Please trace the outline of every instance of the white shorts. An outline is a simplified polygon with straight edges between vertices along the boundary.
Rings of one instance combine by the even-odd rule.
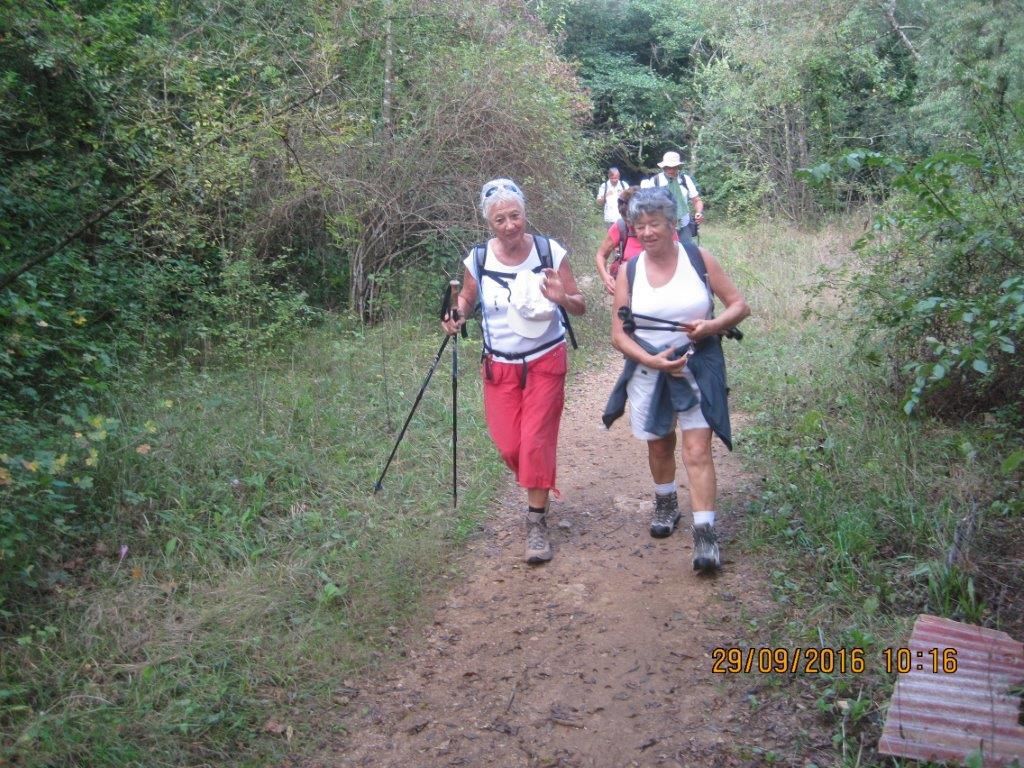
[[[631,430],[636,438],[647,441],[660,439],[658,435],[645,431],[642,426],[646,423],[658,371],[638,365],[631,379],[627,384],[627,394],[630,411]],[[698,400],[697,404],[688,410],[677,412],[677,419],[680,429],[684,431],[693,429],[710,428],[701,410],[699,389],[691,371],[684,367],[683,374]]]

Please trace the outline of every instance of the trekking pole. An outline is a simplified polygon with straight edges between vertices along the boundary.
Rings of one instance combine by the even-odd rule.
[[[384,478],[416,410],[437,367],[443,353],[452,337],[446,334],[444,339],[434,358],[432,363],[399,434],[389,457],[374,487],[375,494],[381,490]],[[457,281],[453,281],[455,288],[451,284],[446,287],[442,297],[441,318],[446,320],[457,292]],[[455,449],[455,423],[453,414],[453,456]],[[456,373],[453,369],[453,399],[456,385],[454,379]],[[462,336],[467,336],[466,327],[462,326]],[[453,362],[453,368],[457,368],[457,357]]]
[[[384,477],[395,455],[410,422],[436,368],[443,352],[447,345],[451,337],[446,334],[444,339],[434,358],[433,362],[421,387],[416,397],[412,407],[399,434],[389,457],[375,485],[374,490],[375,494],[381,490]]]
[[[454,336],[452,366],[452,500],[453,510],[457,507],[458,494],[457,487],[457,405],[458,383],[458,334]],[[454,321],[459,319],[458,302],[458,297],[460,285],[456,279],[449,282],[449,301],[451,317]],[[462,331],[466,331],[464,325]]]

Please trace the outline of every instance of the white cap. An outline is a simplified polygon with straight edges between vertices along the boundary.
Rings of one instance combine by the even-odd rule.
[[[523,271],[518,273],[511,287],[511,298],[507,315],[509,327],[516,333],[526,338],[537,338],[546,332],[557,315],[557,305],[541,294],[541,285],[544,279],[544,274],[527,271]]]
[[[682,165],[682,163],[679,153],[672,151],[670,151],[665,153],[661,162],[657,164],[660,168],[671,167],[678,167]]]

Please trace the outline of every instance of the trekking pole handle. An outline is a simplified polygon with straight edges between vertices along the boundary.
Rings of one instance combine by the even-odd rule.
[[[460,284],[458,280],[451,280],[449,284],[450,296],[450,308],[451,318],[456,321],[459,317],[458,304],[458,297],[460,289]]]
[[[460,284],[458,280],[451,280],[449,283],[450,316],[452,320],[458,320],[460,316],[458,305],[458,298],[460,291]],[[464,322],[460,329],[462,338],[468,338],[468,332]]]

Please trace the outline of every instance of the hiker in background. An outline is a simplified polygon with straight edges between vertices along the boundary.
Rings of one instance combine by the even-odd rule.
[[[682,434],[681,458],[688,477],[693,525],[693,569],[708,573],[721,567],[720,551],[714,529],[717,489],[711,442],[714,433],[732,450],[724,360],[720,336],[751,313],[742,295],[711,254],[691,243],[676,242],[672,236],[677,226],[677,204],[665,189],[642,189],[631,198],[627,216],[645,250],[619,273],[616,281],[612,333],[613,344],[626,358],[626,364],[602,417],[606,427],[623,414],[628,399],[633,436],[646,441],[655,494],[654,511],[649,530],[653,537],[669,537],[680,519],[677,496],[675,451],[677,422]],[[724,305],[724,311],[715,318],[713,311],[715,295]]]
[[[638,190],[634,187],[628,189],[619,196],[618,203],[619,218],[609,228],[607,234],[595,254],[595,260],[599,275],[608,293],[614,295],[615,278],[622,264],[638,255],[644,249],[626,220],[628,201]],[[608,264],[608,256],[615,253],[615,258]]]
[[[607,292],[614,295],[615,279],[621,265],[633,259],[643,250],[643,246],[636,237],[635,232],[626,219],[629,199],[638,191],[639,187],[630,187],[619,199],[620,219],[610,227],[608,233],[595,254],[595,261],[599,274]],[[609,255],[614,252],[616,255],[610,265],[607,261]]]
[[[485,415],[490,435],[506,465],[515,473],[517,483],[527,491],[527,563],[550,561],[552,553],[547,534],[546,516],[550,491],[556,491],[556,449],[563,404],[567,362],[565,312],[582,316],[586,304],[578,289],[565,249],[554,240],[528,233],[524,194],[512,180],[496,179],[482,185],[479,208],[493,236],[483,245],[474,247],[464,262],[463,286],[457,300],[457,314],[442,321],[444,332],[454,335],[479,304],[484,343],[482,361]]]
[[[663,160],[657,164],[663,170],[643,184],[644,187],[667,187],[676,203],[679,241],[692,241],[696,236],[698,225],[703,222],[703,202],[692,178],[681,171],[682,161],[678,152],[670,151],[664,154]],[[692,218],[690,211],[692,206]]]
[[[620,173],[618,168],[612,167],[608,169],[607,180],[600,185],[596,197],[598,204],[603,206],[603,215],[605,223],[614,223],[619,217],[617,202],[622,193],[629,188],[629,184],[620,180]]]

